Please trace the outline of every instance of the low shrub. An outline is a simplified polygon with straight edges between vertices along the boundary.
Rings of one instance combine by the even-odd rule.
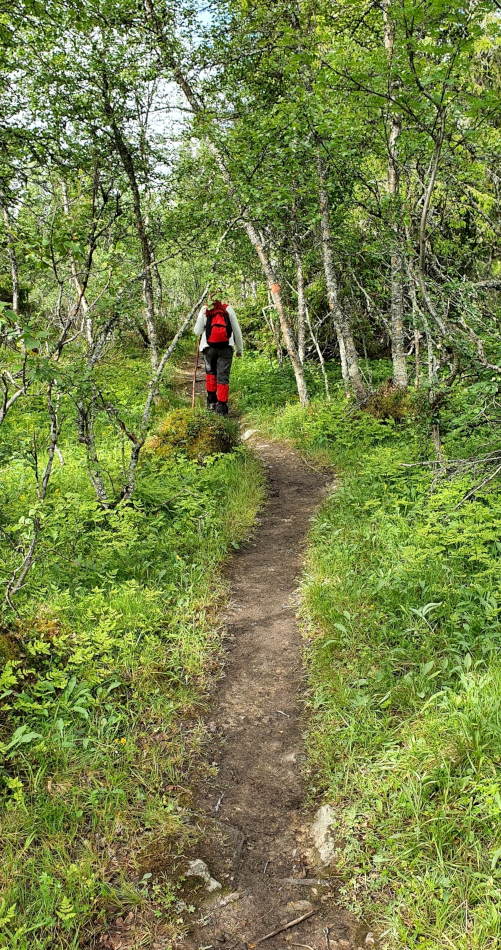
[[[182,454],[201,463],[211,456],[230,452],[239,444],[239,435],[236,423],[212,412],[179,408],[172,411],[159,422],[155,431],[146,442],[145,455],[153,454],[159,457],[167,458],[178,454]]]
[[[390,379],[377,388],[371,395],[364,407],[364,411],[381,420],[392,419],[396,422],[400,422],[410,415],[414,410],[414,405],[409,390],[400,388],[394,385],[393,381]]]

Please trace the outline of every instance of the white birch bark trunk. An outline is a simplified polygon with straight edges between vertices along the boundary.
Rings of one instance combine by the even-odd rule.
[[[159,364],[159,343],[156,322],[156,312],[152,274],[151,269],[154,258],[151,247],[143,214],[140,193],[131,152],[119,128],[110,102],[107,79],[103,77],[103,99],[105,112],[111,128],[117,149],[131,188],[135,221],[141,249],[143,273],[142,277],[143,295],[145,307],[145,319],[149,341],[152,370],[156,371]]]
[[[307,320],[306,315],[305,285],[304,272],[298,229],[296,196],[293,203],[291,227],[293,253],[296,265],[296,275],[298,302],[298,313],[297,334],[298,356],[302,365],[305,359],[305,329]],[[293,183],[294,193],[296,190],[296,182]]]
[[[339,303],[337,283],[334,264],[328,195],[325,168],[319,149],[317,149],[317,168],[319,188],[319,198],[323,259],[329,308],[331,312],[333,322],[339,344],[341,365],[345,386],[349,384],[358,403],[363,403],[367,397],[366,389],[359,368],[358,356],[348,320]]]
[[[391,301],[390,326],[394,385],[400,388],[406,388],[408,384],[405,350],[405,342],[403,312],[403,275],[402,242],[398,223],[395,219],[396,205],[399,193],[398,140],[401,129],[400,121],[390,104],[389,111],[388,159],[387,181],[391,205],[390,212],[392,216],[392,245],[390,258],[391,274]],[[395,25],[389,14],[390,0],[383,0],[384,44],[390,68],[394,50],[395,36]],[[390,79],[389,89],[390,95],[394,85]]]
[[[83,328],[85,337],[90,346],[93,344],[93,323],[87,298],[84,290],[80,282],[75,258],[72,252],[70,252],[70,262],[72,279],[83,316]],[[67,187],[65,182],[62,182],[62,186],[63,206],[65,214],[69,219],[70,214],[70,210]]]
[[[416,326],[414,329],[414,341],[415,363],[415,379],[414,384],[416,389],[420,388],[419,387],[420,381],[420,334],[419,330]]]
[[[301,256],[299,255],[296,259],[297,289],[298,297],[298,325],[297,329],[298,351],[298,356],[301,364],[304,364],[305,358],[305,335],[306,313],[305,290],[304,274],[302,264]]]
[[[11,273],[12,291],[12,310],[18,317],[20,312],[20,293],[19,272],[17,258],[15,251],[14,240],[14,236],[12,232],[9,213],[6,207],[3,207],[3,214],[5,227],[7,238],[9,264]]]

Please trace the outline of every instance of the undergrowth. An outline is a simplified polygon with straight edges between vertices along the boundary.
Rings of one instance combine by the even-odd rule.
[[[256,423],[273,435],[291,439],[304,452],[335,466],[339,485],[315,519],[302,589],[311,695],[309,735],[312,797],[322,796],[334,806],[339,868],[346,903],[377,926],[382,943],[401,948],[493,948],[501,945],[501,628],[501,491],[496,478],[485,484],[475,469],[459,467],[454,478],[436,465],[426,398],[412,395],[398,423],[355,410],[337,387],[330,405],[320,398],[320,379],[311,387],[317,398],[304,410],[293,397],[285,398],[278,369],[254,358],[239,366],[240,401],[251,425]],[[467,387],[458,387],[446,395],[441,415],[444,459],[481,457],[500,445],[496,427],[489,423],[489,408],[498,403],[498,383],[487,375]],[[256,378],[264,379],[266,398],[253,407],[252,387]],[[373,366],[374,378],[383,377],[385,365]]]
[[[185,408],[178,408],[171,411],[161,419],[155,430],[146,442],[144,454],[148,456],[154,455],[165,458],[182,454],[201,463],[214,454],[231,452],[237,445],[239,441],[238,427],[234,421],[197,407],[195,411]]]
[[[55,468],[44,513],[43,540],[27,584],[16,599],[17,617],[5,609],[0,641],[1,750],[0,789],[1,826],[0,835],[0,950],[53,950],[79,947],[111,917],[147,909],[146,920],[151,932],[165,932],[176,923],[175,861],[195,831],[186,777],[204,738],[201,715],[206,687],[217,666],[219,640],[214,611],[224,592],[219,568],[228,551],[247,534],[262,496],[261,470],[228,428],[231,453],[188,457],[186,452],[146,454],[138,472],[137,491],[132,503],[103,509],[93,493],[69,411],[60,443],[65,464]],[[37,426],[37,403],[20,406],[9,417],[0,476],[0,490],[6,502],[2,514],[3,539],[29,530],[23,516],[36,491],[27,435]],[[125,373],[123,355],[119,367],[110,363],[105,373],[121,373],[123,401],[141,412],[141,383],[149,369],[135,358]],[[103,467],[112,481],[122,461],[103,423],[97,434]],[[16,561],[16,549],[4,543],[2,573],[8,576]],[[161,419],[176,400],[168,391],[158,411]]]

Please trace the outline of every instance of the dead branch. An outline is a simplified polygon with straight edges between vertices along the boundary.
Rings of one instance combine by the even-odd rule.
[[[297,925],[317,913],[317,910],[313,910],[278,928],[259,939],[253,944],[249,944],[249,950],[251,950],[263,942]]]

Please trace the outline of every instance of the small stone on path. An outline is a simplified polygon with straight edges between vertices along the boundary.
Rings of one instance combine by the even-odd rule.
[[[332,828],[335,818],[335,813],[333,808],[327,804],[322,806],[317,810],[314,821],[311,827],[311,833],[313,838],[314,844],[323,865],[327,866],[331,864],[335,855],[336,848],[332,832]]]
[[[189,862],[189,868],[186,872],[185,876],[188,877],[192,876],[201,878],[207,886],[207,890],[211,892],[221,888],[223,886],[210,875],[207,865],[200,859]]]

